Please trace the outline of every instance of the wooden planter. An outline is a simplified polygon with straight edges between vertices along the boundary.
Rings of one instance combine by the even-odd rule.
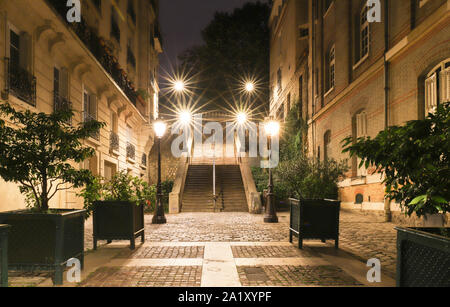
[[[12,211],[0,213],[0,224],[8,224],[12,226],[10,230],[8,241],[8,266],[9,270],[25,271],[33,271],[37,270],[54,271],[53,283],[60,286],[63,282],[63,272],[68,260],[72,258],[76,258],[80,261],[82,270],[84,265],[84,234],[85,210],[53,210],[57,213],[50,214],[34,213],[27,210]]]
[[[396,283],[398,287],[450,287],[450,228],[412,228],[396,227],[397,233],[397,268]],[[446,237],[442,234],[446,232]]]
[[[335,240],[335,247],[338,248],[339,236],[339,225],[340,201],[320,199],[321,200],[302,200],[290,199],[290,225],[289,238],[291,243],[292,243],[294,235],[298,237],[298,248],[303,248],[303,239],[320,239],[323,243],[327,240]]]
[[[7,287],[8,285],[8,259],[7,255],[8,247],[8,234],[10,227],[9,225],[1,225],[0,223],[0,287]]]
[[[97,240],[107,240],[109,244],[113,240],[130,240],[130,249],[135,249],[135,238],[141,235],[141,241],[145,242],[144,223],[144,205],[138,205],[132,202],[110,201],[100,201],[94,203],[93,214],[93,235],[94,249],[97,249]]]

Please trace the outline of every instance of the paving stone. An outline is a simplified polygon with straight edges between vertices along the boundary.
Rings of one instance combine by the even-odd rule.
[[[147,266],[145,267],[104,267],[99,269],[93,273],[84,281],[79,285],[82,287],[199,287],[201,282],[202,266],[175,266],[155,267]]]
[[[313,255],[306,251],[297,249],[296,247],[290,246],[232,246],[232,250],[234,258],[281,258],[304,257],[313,257]]]
[[[336,266],[274,266],[246,267],[238,266],[237,268],[242,286],[363,286],[359,282]],[[265,272],[256,274],[248,272],[255,272],[256,268]]]
[[[174,247],[162,246],[156,247],[141,247],[137,248],[133,251],[127,250],[123,251],[116,256],[116,258],[144,259],[162,259],[185,258],[203,258],[204,254],[204,246],[178,246]]]

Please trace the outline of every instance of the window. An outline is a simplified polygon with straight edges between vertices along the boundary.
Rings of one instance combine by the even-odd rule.
[[[364,58],[369,52],[369,23],[367,17],[368,12],[368,8],[366,4],[362,10],[360,18],[360,56],[359,54],[360,59]]]
[[[68,71],[66,68],[62,68],[54,67],[54,82],[53,80],[54,86],[54,111],[57,111],[65,109],[70,109],[71,105],[69,101],[69,96],[68,89],[69,85],[68,76]]]
[[[447,59],[434,68],[427,76],[425,83],[425,117],[430,113],[434,113],[438,105],[446,102],[450,102],[450,59]]]
[[[114,38],[120,43],[120,31],[118,14],[115,7],[112,7],[111,24],[111,37]]]
[[[324,135],[324,160],[328,160],[329,156],[330,158],[331,148],[330,146],[331,142],[331,132],[329,129]]]
[[[131,19],[134,24],[136,23],[136,15],[134,6],[134,2],[133,0],[129,0],[128,3],[127,12]]]
[[[328,91],[332,90],[335,86],[335,46],[333,45],[330,49],[327,55],[327,66],[326,83],[326,87],[327,91]]]
[[[31,74],[32,53],[31,36],[25,32],[20,32],[10,24],[7,34],[9,37],[9,47],[7,50],[9,53],[9,58],[6,59],[6,75],[7,80],[5,89],[7,93],[11,93],[18,98],[31,105],[36,106],[36,78]]]
[[[277,79],[278,95],[281,94],[282,88],[282,73],[281,68],[279,68],[277,74]]]
[[[117,169],[117,167],[115,164],[105,161],[104,164],[104,175],[105,181],[110,182],[113,177],[116,173]]]
[[[301,119],[303,116],[303,76],[300,76],[299,81],[299,115]]]
[[[83,121],[86,122],[93,120],[97,120],[97,97],[89,92],[88,90],[85,90],[83,94]],[[92,138],[98,141],[99,139],[99,133],[95,133],[91,135]]]
[[[355,115],[355,123],[354,138],[358,138],[365,137],[368,135],[367,130],[367,115],[366,111],[362,111]],[[358,177],[362,177],[367,175],[367,171],[365,167],[365,166],[358,167],[361,161],[362,160],[358,157],[359,158],[354,159],[353,164],[355,170],[356,168],[356,174]]]
[[[309,29],[308,25],[303,25],[299,27],[299,39],[307,39],[309,36]]]
[[[133,50],[133,45],[134,45],[132,40],[131,39],[128,41],[127,52],[127,63],[133,67],[135,70],[136,66],[136,59]]]
[[[333,0],[324,0],[324,12],[326,13],[330,7],[333,2]]]
[[[111,119],[110,130],[111,128],[110,135],[110,150],[113,151],[119,151],[120,147],[118,131],[118,118],[117,113],[112,111],[111,114]]]

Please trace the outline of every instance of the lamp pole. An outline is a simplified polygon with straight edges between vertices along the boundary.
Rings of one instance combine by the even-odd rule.
[[[158,173],[157,194],[157,199],[156,203],[155,214],[152,219],[152,224],[165,224],[167,221],[165,215],[164,208],[162,200],[162,196],[161,175],[161,141],[162,135],[158,135],[157,138],[158,163]]]
[[[273,186],[273,180],[271,162],[271,157],[272,153],[271,142],[272,138],[270,134],[268,137],[269,159],[269,177],[268,190],[266,202],[266,210],[264,218],[264,222],[267,223],[278,223],[278,218],[276,213],[274,197]]]

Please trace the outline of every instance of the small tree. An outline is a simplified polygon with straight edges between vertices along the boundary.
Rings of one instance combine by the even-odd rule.
[[[16,110],[7,103],[0,104],[0,128],[0,176],[8,182],[13,182],[19,184],[20,191],[26,196],[29,205],[42,212],[49,210],[49,202],[59,191],[78,188],[91,181],[92,176],[89,170],[76,170],[69,162],[79,163],[96,154],[93,149],[83,147],[80,141],[99,131],[103,124],[96,121],[85,122],[74,128],[69,123],[74,111],[64,110],[50,114]],[[10,123],[7,126],[6,120]]]
[[[349,152],[351,156],[359,156],[362,160],[360,166],[364,165],[368,168],[371,164],[376,167],[377,171],[384,173],[387,197],[399,203],[406,214],[411,215],[415,212],[419,217],[426,214],[446,213],[450,211],[450,166],[449,162],[450,146],[450,104],[447,103],[439,106],[435,114],[429,114],[426,119],[407,122],[405,126],[395,126],[381,132],[373,139],[369,138],[361,138],[354,140],[350,137],[344,140],[344,152]]]

